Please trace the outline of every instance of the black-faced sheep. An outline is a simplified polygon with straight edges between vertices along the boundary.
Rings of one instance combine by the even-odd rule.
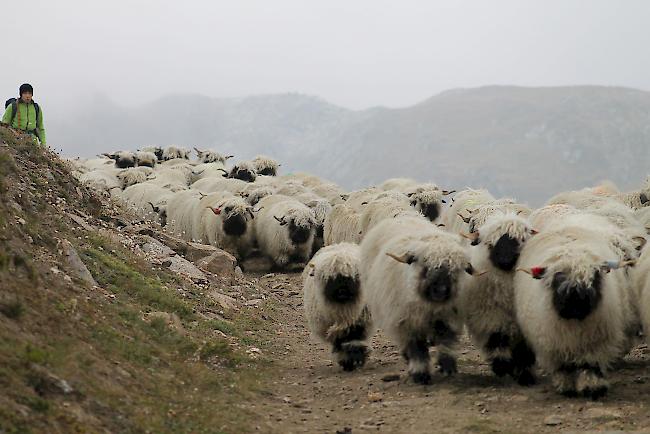
[[[136,154],[132,152],[128,151],[120,151],[110,154],[107,153],[101,154],[115,161],[115,167],[122,169],[131,167],[135,167],[137,161]]]
[[[265,176],[277,176],[280,164],[275,160],[269,157],[261,155],[258,155],[251,161],[255,170],[257,174]]]
[[[367,233],[361,244],[361,283],[373,323],[385,332],[400,349],[409,367],[409,373],[416,383],[428,384],[432,381],[429,369],[429,347],[436,344],[438,352],[438,362],[441,372],[448,375],[454,374],[457,370],[454,348],[462,331],[462,321],[457,304],[457,293],[473,271],[467,254],[461,246],[458,236],[445,232],[418,215],[384,220]]]
[[[365,364],[368,352],[367,340],[370,317],[364,303],[359,274],[360,257],[359,246],[347,243],[343,243],[323,248],[313,257],[303,272],[303,303],[308,326],[313,336],[330,345],[335,360],[344,370],[350,371]]]
[[[259,249],[279,267],[286,267],[291,264],[299,266],[304,266],[311,256],[316,224],[313,213],[307,206],[292,198],[281,195],[270,195],[260,200],[256,206],[257,212],[255,228]]]

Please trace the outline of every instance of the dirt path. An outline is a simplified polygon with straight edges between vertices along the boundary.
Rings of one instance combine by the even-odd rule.
[[[395,432],[414,433],[437,432],[534,432],[623,430],[627,431],[650,432],[650,350],[644,345],[637,348],[611,376],[612,390],[604,401],[594,402],[583,399],[566,399],[554,393],[548,376],[541,377],[539,385],[532,388],[521,388],[510,380],[495,378],[474,347],[464,337],[459,354],[459,374],[451,379],[436,375],[432,386],[417,386],[407,379],[405,365],[398,352],[383,335],[375,337],[369,363],[360,371],[347,374],[332,364],[329,352],[322,344],[312,341],[305,325],[302,310],[300,274],[264,276],[259,282],[275,291],[281,301],[276,344],[272,344],[271,357],[278,362],[277,376],[268,380],[266,387],[267,397],[260,401],[245,404],[261,417],[257,428],[261,432],[304,433],[332,433]],[[382,381],[385,376],[399,374],[398,381]]]

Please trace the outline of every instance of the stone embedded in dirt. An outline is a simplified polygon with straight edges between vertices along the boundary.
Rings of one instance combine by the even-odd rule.
[[[169,270],[176,273],[188,278],[196,283],[207,282],[207,278],[205,274],[198,268],[195,265],[181,257],[177,256],[167,259],[173,263],[169,266]]]
[[[381,380],[385,382],[389,382],[398,381],[400,378],[400,374],[387,374],[382,377]]]
[[[624,416],[618,411],[605,408],[594,407],[586,410],[584,413],[585,416],[594,419],[608,420],[615,419],[619,419]]]
[[[67,381],[53,374],[40,366],[32,364],[30,367],[31,371],[36,374],[34,380],[33,388],[39,395],[48,395],[57,394],[70,395],[76,391],[71,387]]]
[[[237,300],[231,297],[216,290],[211,290],[207,295],[217,302],[223,309],[229,310],[233,310],[238,311],[239,309]]]
[[[235,257],[229,253],[218,249],[209,256],[201,259],[194,263],[202,270],[221,276],[234,274],[235,267],[237,266],[237,261]]]
[[[559,425],[563,422],[561,417],[557,415],[550,415],[544,419],[544,424],[548,426],[555,426]]]
[[[383,394],[379,392],[369,392],[367,397],[369,402],[378,402],[382,401],[383,398]]]
[[[219,250],[219,249],[213,246],[199,243],[192,242],[188,242],[186,246],[186,250],[184,255],[187,260],[194,262],[198,261],[213,254],[215,252]]]
[[[336,434],[352,434],[352,428],[350,427],[344,427],[343,429],[339,430],[336,431]]]
[[[72,269],[73,273],[80,279],[87,283],[91,286],[95,287],[99,286],[85,265],[72,245],[68,240],[63,239],[59,241],[68,266]]]

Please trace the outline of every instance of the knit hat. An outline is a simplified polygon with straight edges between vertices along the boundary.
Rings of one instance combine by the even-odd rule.
[[[26,83],[24,84],[22,84],[19,89],[19,95],[22,96],[23,94],[28,92],[32,94],[33,96],[33,88],[30,84]]]

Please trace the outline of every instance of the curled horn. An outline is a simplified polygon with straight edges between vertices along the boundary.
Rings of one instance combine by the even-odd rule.
[[[446,196],[451,194],[456,193],[456,190],[442,190],[442,195]]]
[[[265,208],[263,207],[259,207],[261,208],[255,209],[253,207],[252,212],[256,213],[262,210],[263,209]]]
[[[445,227],[445,224],[441,223],[437,224],[437,227]]]
[[[227,155],[229,156],[225,156],[224,159],[227,160],[234,157],[234,155]]]
[[[255,218],[254,215],[253,211],[250,207],[247,211],[253,220]]]
[[[517,268],[516,271],[524,272],[529,275],[535,279],[541,279],[544,275],[546,271],[546,267],[542,267],[538,266],[537,267],[533,267],[529,269],[521,268]]]
[[[647,239],[644,237],[638,236],[636,236],[632,238],[634,241],[638,243],[636,250],[640,251],[641,250],[643,249],[647,242]]]
[[[196,147],[193,147],[193,148],[196,152],[199,155],[204,153],[205,152],[200,150]]]
[[[152,202],[148,202],[148,204],[152,207],[152,211],[156,213],[159,213],[160,209],[159,207],[155,206]]]
[[[478,240],[479,236],[479,232],[474,232],[467,234],[469,233],[463,233],[461,232],[460,234],[462,237],[472,241],[474,241]]]
[[[464,223],[469,224],[471,220],[471,217],[464,217],[461,213],[457,213],[458,216],[462,219]]]
[[[278,216],[274,216],[274,219],[279,222],[280,225],[283,226],[287,224],[285,220],[277,217]]]
[[[211,210],[215,215],[220,215],[221,213],[221,209],[219,208],[215,208],[211,206],[207,206],[206,208]]]
[[[200,191],[198,191],[198,195],[199,194],[201,198],[203,198],[207,196],[208,195]]]
[[[607,261],[602,265],[601,269],[602,269],[607,272],[618,269],[630,266],[634,266],[635,265],[637,261],[635,260],[629,260],[625,261]]]
[[[393,254],[389,252],[386,252],[386,255],[390,257],[398,262],[405,264],[410,264],[414,261],[410,258],[408,253],[406,253],[400,256]]]

